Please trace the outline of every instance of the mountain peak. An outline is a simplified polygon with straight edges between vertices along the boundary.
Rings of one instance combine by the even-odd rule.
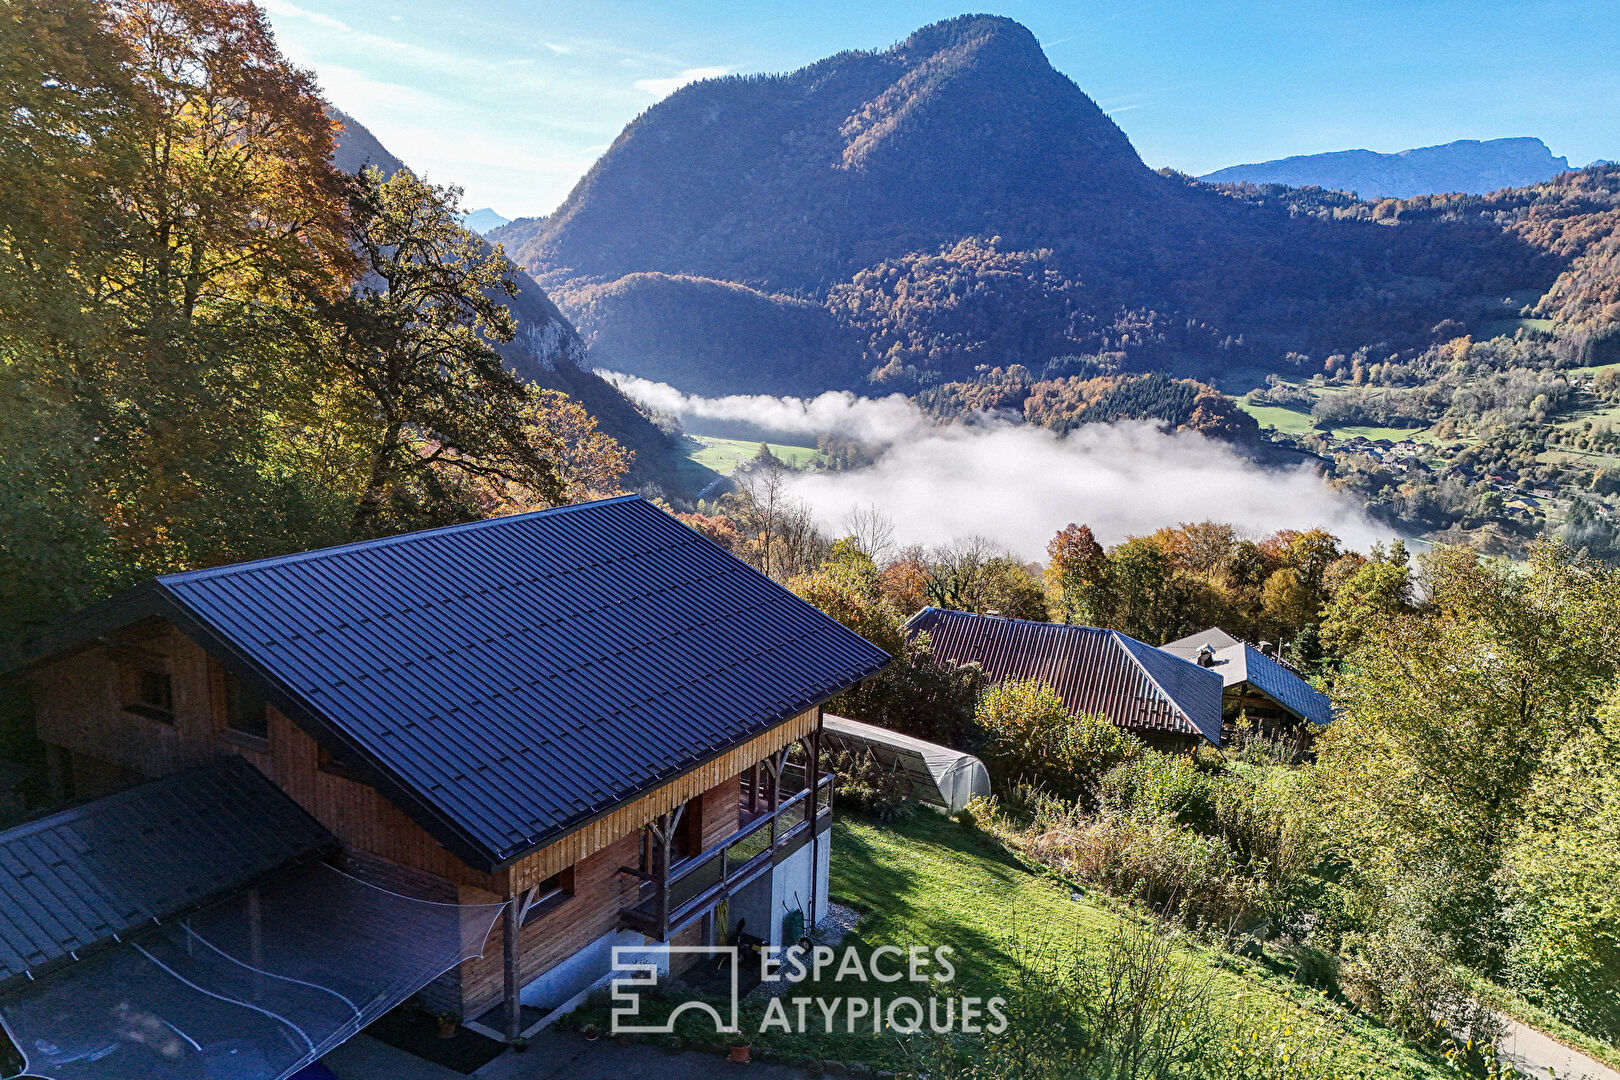
[[[1020,50],[1044,60],[1044,55],[1034,34],[1019,22],[1003,16],[984,14],[965,14],[928,25],[915,31],[896,47],[896,52],[932,52],[985,42],[993,41],[1010,51]]]
[[[1006,237],[1010,243],[1034,242],[1040,223],[1128,195],[1163,193],[1173,186],[1144,166],[1124,134],[1074,83],[1050,65],[1033,33],[1014,20],[988,15],[966,15],[925,26],[885,51],[844,52],[790,73],[727,78],[691,84],[650,108],[625,130],[554,214],[541,221],[518,221],[495,234],[517,258],[558,282],[575,279],[610,280],[641,270],[738,281],[771,292],[817,290],[879,260],[973,235]],[[736,242],[763,222],[772,222],[769,257]]]

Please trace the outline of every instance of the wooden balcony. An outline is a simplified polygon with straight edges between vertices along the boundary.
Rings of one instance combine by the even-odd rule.
[[[738,818],[744,823],[727,837],[695,855],[676,861],[670,859],[668,835],[674,830],[674,821],[652,826],[651,869],[622,867],[620,871],[643,879],[641,900],[621,913],[621,926],[661,941],[719,902],[769,872],[776,863],[831,825],[833,773],[821,774],[812,788],[798,791],[773,809],[761,808],[757,798],[743,797]]]

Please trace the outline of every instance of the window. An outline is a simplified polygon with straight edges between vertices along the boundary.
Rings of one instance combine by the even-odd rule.
[[[265,698],[258,690],[222,669],[217,669],[215,701],[216,720],[219,727],[231,733],[259,740],[267,740],[269,735],[267,704]]]
[[[173,692],[171,678],[167,672],[154,665],[125,662],[121,667],[121,677],[124,708],[128,711],[148,718],[170,723],[174,720]]]
[[[572,866],[551,876],[536,885],[534,889],[534,894],[524,910],[522,925],[526,925],[555,909],[574,895],[574,873]]]

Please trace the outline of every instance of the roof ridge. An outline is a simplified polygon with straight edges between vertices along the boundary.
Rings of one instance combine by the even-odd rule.
[[[163,575],[155,579],[160,585],[183,584],[255,569],[312,561],[355,551],[372,550],[396,546],[426,538],[472,531],[507,523],[586,510],[622,502],[637,501],[646,502],[642,495],[632,493],[610,498],[546,508],[522,513],[499,516],[347,543],[321,548]]]

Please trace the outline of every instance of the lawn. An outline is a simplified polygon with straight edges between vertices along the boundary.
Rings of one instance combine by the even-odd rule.
[[[1386,439],[1397,441],[1414,437],[1428,428],[1422,427],[1406,428],[1353,425],[1333,429],[1333,436],[1342,440],[1360,436],[1370,440]]]
[[[1237,403],[1241,409],[1253,417],[1262,428],[1272,428],[1284,434],[1300,435],[1315,431],[1308,413],[1281,406],[1252,404],[1243,399],[1238,399]]]
[[[719,438],[692,434],[689,438],[691,444],[686,455],[690,460],[722,474],[728,474],[735,468],[753,459],[757,454],[760,442]],[[770,451],[792,468],[806,468],[815,462],[819,453],[812,447],[768,443]]]
[[[1123,916],[1114,902],[1082,893],[1033,866],[989,836],[929,811],[918,811],[896,823],[884,824],[848,817],[834,825],[832,898],[862,913],[858,929],[844,941],[865,958],[878,946],[951,946],[956,975],[945,990],[932,991],[949,996],[1001,994],[1018,978],[1020,949],[1057,949],[1099,952]],[[1445,1076],[1444,1066],[1377,1025],[1350,1014],[1343,1006],[1259,963],[1199,948],[1186,951],[1186,962],[1208,973],[1216,1007],[1211,1020],[1225,1029],[1240,1022],[1266,1045],[1288,1044],[1296,1058],[1330,1051],[1340,1073],[1376,1080]],[[876,1035],[858,1026],[855,1033],[787,1035],[775,1031],[753,1037],[756,1051],[776,1061],[859,1061],[883,1068],[904,1067],[911,1051],[896,1034]],[[866,983],[837,982],[828,972],[821,980],[794,989],[789,995],[824,998],[906,994],[912,991]],[[685,1047],[717,1051],[721,1044],[688,1014],[676,1021]],[[569,1022],[606,1024],[607,1008],[601,1002],[582,1010]],[[765,1004],[751,1000],[744,1002],[744,1030],[756,1030]]]
[[[884,827],[858,819],[840,821],[833,846],[833,898],[866,913],[853,939],[867,949],[883,944],[952,944],[957,953],[958,985],[990,992],[1014,979],[1016,945],[1034,940],[1096,950],[1121,917],[1114,908],[1029,865],[988,836],[927,811]],[[1268,1029],[1287,1032],[1301,1047],[1332,1048],[1344,1066],[1368,1077],[1437,1077],[1450,1075],[1441,1064],[1378,1025],[1353,1015],[1338,1003],[1259,964],[1198,949],[1188,953],[1189,962],[1210,967],[1217,999],[1228,1021],[1244,1016]]]
[[[689,435],[680,441],[675,467],[688,494],[696,494],[706,490],[717,481],[729,475],[739,466],[753,459],[758,452],[759,442],[698,435]],[[812,466],[820,455],[814,448],[781,444],[768,444],[772,452],[791,468],[800,469]]]
[[[1308,413],[1282,406],[1253,404],[1239,398],[1237,404],[1264,428],[1272,428],[1284,434],[1299,435],[1317,432]],[[1337,428],[1328,433],[1337,439],[1343,440],[1359,436],[1372,440],[1386,438],[1395,441],[1413,437],[1428,428],[1397,428],[1358,425]]]

